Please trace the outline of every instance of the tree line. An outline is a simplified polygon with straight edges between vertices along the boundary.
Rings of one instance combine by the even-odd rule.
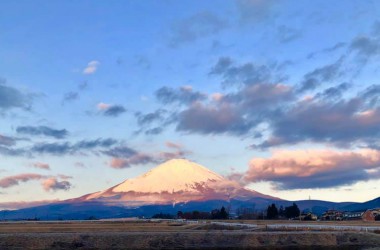
[[[160,213],[153,215],[152,218],[167,219],[186,219],[190,220],[207,219],[228,219],[229,217],[229,213],[225,208],[225,207],[220,208],[222,209],[215,209],[210,212],[206,212],[195,210],[190,212],[186,212],[178,211],[176,215]]]
[[[293,205],[283,208],[283,206],[281,206],[278,210],[275,204],[269,205],[267,209],[267,213],[266,218],[269,219],[288,218],[288,219],[298,217],[300,214],[300,210],[296,204],[296,203],[291,204]]]
[[[291,205],[286,207],[281,206],[278,209],[275,204],[272,204],[267,207],[266,211],[262,211],[261,213],[256,213],[248,209],[244,209],[242,208],[237,210],[239,219],[274,219],[285,218],[289,219],[294,218],[300,216],[300,210],[295,202]],[[186,219],[190,220],[211,219],[227,219],[230,217],[228,211],[223,207],[220,209],[215,209],[209,212],[200,211],[196,210],[186,212],[178,211],[176,215],[162,213],[158,213],[152,216],[152,218],[167,219]]]

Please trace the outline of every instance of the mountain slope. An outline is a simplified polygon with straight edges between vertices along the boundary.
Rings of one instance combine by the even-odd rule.
[[[192,201],[184,203],[179,203],[174,205],[170,204],[153,204],[136,207],[116,206],[101,202],[94,201],[78,202],[70,202],[66,201],[47,205],[10,211],[2,211],[0,219],[8,219],[12,220],[38,218],[42,220],[77,219],[86,219],[90,217],[95,217],[100,219],[133,217],[142,216],[149,217],[160,212],[164,213],[175,214],[179,211],[210,211],[214,209],[220,209],[222,206],[230,208],[232,212],[236,212],[240,208],[247,208],[259,211],[264,211],[270,204],[275,203],[278,208],[281,205],[285,207],[291,205],[294,201],[275,200],[260,198],[254,198],[247,200],[219,200],[197,201]],[[358,203],[345,202],[341,203],[313,200],[301,200],[295,202],[301,210],[308,209],[312,209],[313,213],[320,215],[328,209],[336,209],[344,211],[352,211],[354,210],[344,208],[347,204],[354,205],[363,205],[362,210],[374,208],[372,202]],[[376,199],[380,200],[380,197]]]
[[[162,164],[142,175],[135,178],[129,179],[115,186],[100,192],[89,194],[70,201],[74,202],[97,201],[117,205],[137,206],[151,204],[173,204],[181,202],[213,200],[246,199],[257,197],[278,200],[278,198],[268,196],[252,190],[244,188],[237,183],[229,180],[196,163],[183,159],[173,159]]]
[[[379,197],[372,200],[366,202],[360,203],[356,203],[348,205],[344,207],[345,210],[354,211],[366,210],[367,209],[380,208],[380,197]]]

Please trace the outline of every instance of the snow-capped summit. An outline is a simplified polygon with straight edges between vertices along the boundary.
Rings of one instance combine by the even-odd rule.
[[[146,193],[157,193],[166,192],[170,193],[182,191],[188,192],[196,190],[198,184],[206,184],[210,182],[215,182],[223,180],[223,177],[215,173],[200,165],[185,159],[172,159],[160,165],[146,173],[136,178],[127,180],[112,189],[113,192],[128,192],[130,191]]]
[[[81,201],[98,201],[116,203],[120,203],[125,205],[158,204],[166,204],[193,201],[216,200],[228,200],[232,198],[239,199],[246,199],[258,197],[267,198],[274,198],[243,187],[237,183],[229,180],[214,172],[198,164],[185,159],[172,159],[157,166],[146,173],[135,178],[128,179],[121,183],[104,191],[86,195],[77,199]]]

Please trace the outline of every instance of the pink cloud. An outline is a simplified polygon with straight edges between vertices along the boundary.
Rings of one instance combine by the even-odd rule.
[[[112,158],[110,162],[110,166],[113,168],[118,169],[122,168],[129,167],[128,162],[126,159],[118,158]]]
[[[55,177],[50,177],[52,178],[45,179],[42,183],[42,185],[45,191],[50,191],[65,190],[69,190],[71,187],[71,183],[65,180],[61,181],[60,181]]]
[[[58,176],[56,176],[64,180],[71,179],[74,177],[62,174],[58,174]]]
[[[179,123],[177,126],[177,130],[182,131],[195,131],[203,133],[221,133],[230,130],[234,131],[235,130],[240,131],[241,127],[245,127],[244,121],[236,107],[226,102],[222,103],[218,105],[205,105],[199,102],[195,102],[187,109],[182,111],[179,115]]]
[[[150,154],[141,152],[131,151],[128,147],[125,151],[129,154],[122,155],[114,153],[110,155],[114,157],[109,161],[109,166],[116,169],[128,168],[134,165],[138,165],[150,163],[160,163],[172,159],[180,158],[184,158],[193,152],[183,149],[183,145],[177,144],[169,141],[165,143],[166,148],[167,147],[173,150],[171,151],[164,151],[158,152],[154,154]]]
[[[166,147],[171,148],[177,149],[181,149],[182,147],[182,145],[168,141],[165,143]]]
[[[289,189],[302,188],[321,188],[345,185],[365,180],[380,178],[380,151],[368,149],[352,151],[317,150],[287,150],[275,151],[270,158],[255,158],[250,161],[248,170],[244,176],[244,180],[249,182],[268,181],[273,182],[277,188]]]
[[[39,180],[45,178],[45,176],[44,175],[29,173],[24,173],[26,174],[22,174],[11,176],[10,176],[0,179],[0,187],[4,188],[8,188],[14,186],[19,185],[20,182],[27,182],[31,180]]]
[[[13,186],[16,186],[22,183],[34,180],[42,180],[42,187],[43,187],[45,191],[55,191],[60,189],[63,190],[67,190],[71,188],[71,183],[67,181],[68,179],[72,178],[71,176],[63,175],[53,176],[49,176],[37,174],[29,173],[23,173],[25,174],[13,175],[15,176],[10,176],[0,179],[0,187],[3,188],[9,188]],[[59,181],[58,178],[63,179],[63,181]]]
[[[180,158],[184,158],[189,152],[181,150],[178,150],[174,152],[160,152],[159,155],[159,159],[162,159],[159,161],[164,161],[172,159]]]
[[[15,138],[10,137],[6,136],[0,134],[0,145],[11,146],[15,144]]]
[[[110,104],[104,103],[102,102],[98,104],[97,105],[98,110],[104,111],[110,108],[112,105]]]
[[[46,163],[40,162],[36,162],[32,164],[33,167],[41,169],[50,170],[50,165]]]
[[[225,96],[224,94],[217,92],[212,94],[211,95],[211,100],[217,102],[222,101]]]
[[[135,165],[144,164],[152,161],[152,158],[149,156],[145,154],[135,154],[130,157],[126,158],[112,158],[110,164],[111,167],[116,169],[127,168],[132,166],[130,165]]]

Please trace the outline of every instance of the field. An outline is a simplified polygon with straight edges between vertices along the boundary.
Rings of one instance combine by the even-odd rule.
[[[164,221],[121,220],[117,221],[91,221],[27,222],[0,222],[0,249],[130,249],[225,249],[229,248],[240,249],[360,249],[380,249],[380,230],[373,230],[369,232],[348,229],[344,230],[332,230],[331,226],[359,227],[370,228],[380,227],[380,223],[359,222],[314,222],[284,221],[224,221],[216,222],[206,221],[196,222]],[[273,225],[297,226],[297,230],[269,229]],[[311,225],[318,225],[317,229],[310,228]]]

